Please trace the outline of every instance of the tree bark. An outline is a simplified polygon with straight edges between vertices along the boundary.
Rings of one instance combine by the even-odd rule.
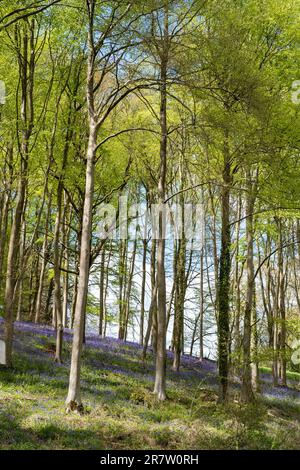
[[[160,166],[158,186],[158,192],[159,202],[161,209],[159,217],[159,231],[157,245],[157,340],[155,376],[154,392],[158,400],[162,401],[166,399],[166,293],[165,270],[165,232],[164,205],[166,189],[167,157],[167,77],[168,55],[169,44],[168,3],[166,3],[164,10],[164,28],[162,40],[163,43],[161,51],[160,78],[160,127],[161,131],[160,146]]]
[[[204,250],[205,249],[201,248],[200,255],[200,302],[199,323],[199,360],[203,362],[204,356],[204,333],[203,329],[204,317],[204,265],[203,260],[204,262]]]
[[[89,18],[88,45],[87,74],[87,102],[89,117],[89,135],[86,159],[86,166],[85,189],[82,225],[82,230],[79,261],[79,277],[74,322],[74,328],[71,363],[68,395],[66,401],[67,411],[76,411],[81,412],[83,408],[81,397],[80,384],[81,356],[83,339],[85,315],[88,289],[90,258],[93,201],[95,160],[98,128],[94,105],[94,77],[95,55],[93,32],[94,17],[95,11],[95,2],[91,0],[87,2]]]
[[[104,310],[104,292],[105,270],[105,245],[104,245],[101,252],[100,263],[100,268],[99,289],[99,325],[98,329],[99,335],[101,338],[103,336]]]
[[[38,290],[35,308],[35,323],[39,323],[41,314],[42,298],[44,285],[44,281],[47,264],[48,243],[49,223],[50,216],[51,210],[51,195],[49,196],[47,208],[45,226],[45,231],[41,253],[41,266]]]
[[[217,294],[218,310],[218,354],[219,376],[220,385],[219,396],[219,401],[223,402],[227,400],[228,386],[229,358],[229,302],[230,280],[230,268],[231,264],[230,255],[230,246],[231,242],[230,227],[230,186],[232,178],[231,175],[231,165],[228,144],[228,133],[225,131],[224,148],[223,182],[221,198],[221,219],[222,223],[221,234],[221,248],[219,264],[219,273]]]
[[[139,342],[142,347],[144,343],[144,330],[145,308],[145,296],[146,276],[147,272],[146,272],[147,250],[147,240],[143,238],[143,248],[142,269],[142,273],[141,294],[141,301],[140,322],[140,329]]]
[[[157,293],[156,270],[156,240],[152,238],[151,245],[151,302],[148,315],[148,321],[147,328],[144,341],[143,352],[142,356],[144,361],[145,359],[150,337],[152,330],[152,339],[154,338],[154,341],[152,340],[152,345],[154,345],[154,353],[156,350],[156,322],[154,326],[154,318],[156,318],[157,306]]]
[[[255,197],[253,190],[252,175],[249,169],[246,174],[248,193],[247,191],[246,210],[246,216],[247,214],[246,225],[247,253],[247,284],[246,301],[244,317],[243,351],[243,370],[241,392],[241,398],[243,402],[249,403],[254,401],[254,395],[252,387],[251,364],[251,326],[253,306],[254,284],[255,283],[254,274],[253,245],[253,237],[254,233],[253,220],[253,216]]]
[[[25,205],[25,198],[28,175],[29,141],[33,128],[34,117],[33,110],[33,98],[34,76],[35,65],[34,34],[34,20],[32,20],[29,27],[25,26],[25,30],[22,39],[22,46],[17,50],[21,85],[21,138],[20,155],[21,159],[20,176],[18,181],[16,205],[10,236],[8,252],[5,294],[4,302],[5,316],[5,362],[6,366],[11,367],[12,363],[12,347],[14,324],[14,292],[15,292],[21,229],[22,217]],[[18,26],[16,26],[16,37],[19,33]]]

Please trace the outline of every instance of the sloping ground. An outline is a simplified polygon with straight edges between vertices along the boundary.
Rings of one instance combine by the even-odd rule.
[[[168,400],[161,404],[156,402],[151,392],[153,385],[153,356],[149,353],[146,364],[142,365],[140,348],[136,343],[122,342],[111,338],[101,339],[95,336],[88,336],[83,355],[82,380],[82,397],[87,410],[86,415],[65,414],[64,403],[67,391],[72,333],[69,329],[65,332],[64,353],[64,365],[58,365],[53,361],[54,333],[52,328],[39,326],[28,323],[15,323],[14,370],[0,369],[0,449],[261,449],[300,448],[300,393],[294,388],[272,388],[269,374],[263,374],[262,388],[264,394],[254,406],[242,406],[236,401],[226,406],[216,405],[217,374],[214,361],[205,360],[200,364],[195,358],[183,357],[181,370],[177,374],[170,369],[172,354],[168,352],[168,372],[167,376]],[[238,385],[234,385],[232,394],[236,394]],[[0,337],[4,326],[0,320]]]

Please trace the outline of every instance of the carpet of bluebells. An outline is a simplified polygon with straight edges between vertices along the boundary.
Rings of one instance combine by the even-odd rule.
[[[168,400],[163,403],[157,403],[152,393],[154,372],[152,351],[148,352],[147,359],[143,364],[141,347],[135,343],[122,341],[112,338],[100,338],[95,335],[87,335],[84,347],[81,379],[82,397],[86,410],[83,415],[65,414],[64,403],[67,391],[72,337],[72,331],[67,329],[64,333],[63,364],[54,363],[55,331],[50,327],[17,321],[15,325],[14,354],[14,366],[12,370],[0,369],[0,449],[286,449],[300,448],[300,392],[295,381],[290,380],[288,387],[273,387],[270,374],[264,371],[260,375],[260,385],[261,393],[254,405],[241,405],[238,400],[239,390],[238,378],[231,385],[231,402],[225,405],[216,404],[218,383],[216,362],[206,359],[201,362],[196,358],[183,356],[180,372],[171,371],[172,353],[167,352],[167,382]],[[3,322],[0,318],[0,339],[3,333]]]

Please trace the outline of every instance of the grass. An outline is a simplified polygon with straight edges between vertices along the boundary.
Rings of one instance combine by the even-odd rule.
[[[54,339],[51,334],[44,335],[34,331],[19,329],[17,333],[13,370],[0,369],[0,449],[214,449],[296,449],[300,447],[300,401],[261,398],[254,406],[243,406],[236,401],[227,405],[217,405],[215,388],[192,366],[186,363],[179,374],[171,372],[168,363],[168,400],[164,403],[157,403],[151,392],[153,385],[151,355],[145,367],[140,360],[140,351],[133,346],[114,343],[86,347],[83,356],[82,379],[82,393],[86,411],[85,415],[65,414],[64,403],[67,391],[70,351],[70,342],[64,343],[64,365],[54,364],[51,349]]]
[[[287,371],[287,379],[294,381],[298,381],[300,384],[300,373],[292,371]],[[259,369],[261,373],[266,373],[271,374],[272,369],[269,367],[263,366],[259,368]]]

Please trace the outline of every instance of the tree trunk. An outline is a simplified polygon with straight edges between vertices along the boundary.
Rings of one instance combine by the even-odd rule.
[[[252,387],[251,366],[251,326],[253,305],[254,283],[254,272],[253,249],[253,236],[254,232],[253,221],[253,215],[255,196],[253,193],[253,185],[251,179],[252,175],[249,169],[246,173],[248,193],[247,191],[246,210],[246,228],[247,250],[247,284],[246,301],[244,319],[243,350],[243,370],[241,392],[241,397],[242,401],[248,403],[254,401],[254,395]]]
[[[140,329],[139,342],[142,347],[144,343],[144,328],[145,306],[145,296],[146,276],[146,272],[147,250],[147,240],[143,238],[143,250],[142,269],[142,273],[141,294],[141,302],[140,323]]]
[[[200,255],[200,302],[199,323],[199,360],[203,362],[204,356],[204,346],[203,342],[204,338],[203,337],[204,309],[204,265],[203,261],[204,257],[204,252],[203,248],[201,248]]]
[[[153,333],[154,324],[153,320],[156,316],[157,308],[157,292],[156,271],[155,267],[156,263],[156,240],[152,238],[151,245],[151,302],[148,315],[148,323],[144,341],[143,352],[142,356],[144,361],[145,359],[147,350],[150,337],[152,330],[152,338],[155,337],[155,343],[154,341],[155,346],[154,353],[156,350],[156,329]],[[154,327],[156,328],[156,323]],[[153,340],[152,343],[153,346]]]
[[[173,370],[178,371],[180,364],[180,356],[182,351],[183,345],[182,337],[183,337],[184,306],[185,288],[185,240],[181,239],[179,242],[178,253],[177,268],[176,285],[175,289],[174,328],[173,341],[174,357],[172,366]]]
[[[68,317],[68,302],[69,280],[69,275],[68,271],[69,267],[69,248],[68,250],[69,243],[70,225],[72,213],[71,207],[68,205],[66,195],[64,192],[65,204],[65,215],[64,219],[63,240],[64,246],[63,251],[63,255],[64,259],[63,261],[66,271],[63,277],[63,328],[67,328],[69,320]]]
[[[105,245],[104,245],[101,252],[100,264],[100,268],[99,289],[99,330],[98,328],[99,336],[102,337],[103,336],[103,332],[104,312],[104,292],[105,270]]]
[[[66,402],[68,410],[73,410],[82,411],[82,406],[80,388],[81,355],[84,327],[85,313],[87,297],[89,274],[90,251],[92,220],[92,207],[94,184],[94,160],[96,147],[97,129],[96,124],[92,116],[90,116],[89,139],[87,153],[86,176],[86,182],[84,204],[81,242],[80,251],[79,272],[78,289],[76,303],[74,322],[74,330],[72,352],[70,375],[69,388],[68,394]],[[90,58],[89,65],[89,74],[92,73],[91,68],[92,66]],[[88,82],[90,86],[91,76]],[[90,92],[93,93],[93,87]]]
[[[45,225],[45,232],[44,236],[42,249],[41,254],[41,266],[38,290],[35,308],[35,323],[39,323],[41,314],[42,299],[44,283],[45,274],[47,265],[48,241],[49,226],[49,222],[51,210],[51,194],[48,201]]]
[[[125,294],[126,290],[127,268],[127,240],[120,240],[119,245],[119,328],[118,337],[121,341],[125,339]]]
[[[133,249],[132,253],[132,257],[130,265],[130,270],[127,283],[125,302],[125,341],[127,338],[128,326],[130,314],[130,302],[132,286],[134,272],[137,244],[137,234],[136,232],[136,237],[134,241]]]
[[[17,190],[17,195],[15,213],[13,219],[9,243],[7,262],[6,282],[4,303],[5,315],[5,362],[6,366],[11,367],[12,363],[12,347],[14,323],[14,295],[16,284],[21,228],[22,217],[25,205],[25,197],[27,184],[29,151],[29,140],[32,132],[34,119],[33,110],[33,93],[35,61],[34,40],[34,20],[32,20],[29,29],[29,35],[27,30],[24,32],[22,48],[17,51],[18,56],[20,80],[21,84],[21,141],[20,154],[21,160],[20,173]]]
[[[19,264],[22,266],[24,262],[24,255],[26,239],[26,223],[24,218],[24,214],[26,205],[26,201],[22,217],[22,230],[20,242]],[[18,299],[17,314],[16,319],[17,321],[21,321],[22,316],[23,300],[23,276],[19,276],[19,280],[17,283],[16,288],[18,285],[18,289],[14,289],[19,291],[18,294]],[[31,317],[30,312],[29,314],[29,318],[32,318]],[[32,293],[30,288],[31,297]]]
[[[54,300],[56,320],[56,342],[55,361],[61,363],[62,361],[62,351],[63,329],[62,307],[61,290],[61,280],[60,261],[61,261],[59,240],[60,240],[61,221],[62,205],[62,187],[59,183],[59,187],[57,191],[57,211],[54,234]]]
[[[161,53],[160,76],[160,127],[161,131],[160,148],[160,168],[158,186],[158,192],[159,202],[161,209],[159,216],[159,231],[157,245],[157,339],[156,356],[155,379],[154,391],[158,400],[162,401],[166,399],[166,294],[165,271],[165,235],[164,204],[166,188],[167,158],[167,74],[169,41],[168,24],[168,5],[166,4],[164,11],[164,28],[162,41],[163,43]]]
[[[78,289],[76,303],[74,322],[74,328],[71,363],[68,395],[66,401],[67,411],[82,411],[83,407],[81,399],[80,384],[81,357],[83,338],[86,306],[88,289],[92,223],[93,196],[94,188],[95,154],[96,150],[98,128],[94,106],[94,77],[95,55],[93,32],[95,2],[91,0],[88,4],[89,23],[88,42],[87,77],[87,103],[89,115],[89,135],[86,159],[86,166],[85,189],[82,223],[82,231],[80,247]]]
[[[7,241],[7,234],[8,220],[9,210],[11,198],[11,189],[13,174],[12,170],[13,166],[13,149],[12,144],[9,144],[7,150],[7,158],[9,170],[9,177],[5,184],[4,189],[5,190],[2,202],[0,233],[0,293],[2,293],[4,264],[6,243]],[[6,167],[5,172],[6,174]]]
[[[240,357],[241,341],[240,328],[241,306],[241,290],[240,288],[241,278],[244,270],[239,268],[240,244],[240,221],[242,213],[242,202],[241,197],[239,194],[238,205],[238,210],[237,214],[238,220],[236,230],[236,243],[235,266],[235,305],[234,330],[234,341],[235,363],[239,364]]]
[[[282,386],[287,386],[286,365],[287,360],[286,359],[286,319],[285,296],[285,282],[284,265],[283,248],[282,221],[281,219],[278,220],[279,238],[278,263],[279,277],[279,298],[280,332],[280,339],[279,343],[280,351],[280,381]]]
[[[231,171],[231,167],[228,143],[228,133],[225,131],[224,149],[223,184],[221,198],[221,218],[222,222],[221,237],[221,248],[219,266],[219,274],[217,294],[218,310],[218,332],[219,378],[220,384],[219,397],[219,401],[223,402],[227,400],[228,386],[229,358],[229,302],[230,280],[230,246],[231,242],[230,229],[230,197]]]

